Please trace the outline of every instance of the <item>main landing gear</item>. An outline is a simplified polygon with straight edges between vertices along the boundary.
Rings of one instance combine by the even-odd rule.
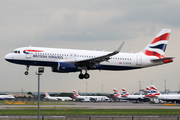
[[[26,68],[27,72],[26,70],[24,74],[27,75],[29,74],[28,69],[29,71],[29,65],[27,65]]]
[[[89,79],[90,76],[87,72],[87,70],[85,70],[85,74],[82,74],[82,70],[81,72],[80,70],[79,79],[84,79],[82,78]]]
[[[87,73],[83,74],[81,72],[79,75],[79,79],[83,79],[83,78],[87,79],[91,76]]]

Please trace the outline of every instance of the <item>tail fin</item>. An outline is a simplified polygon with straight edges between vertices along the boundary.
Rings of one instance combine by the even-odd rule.
[[[79,94],[75,91],[77,90],[73,90],[73,92],[74,96],[72,96],[73,98],[79,96]]]
[[[125,88],[122,88],[123,93],[122,97],[128,96],[129,94]]]
[[[45,91],[45,97],[50,97],[48,93]]]
[[[114,94],[118,94],[118,92],[116,88],[113,88]]]
[[[120,96],[120,93],[115,89],[117,88],[113,88],[114,94],[113,98],[114,97]]]
[[[146,90],[147,94],[150,94],[151,92],[150,87],[146,86]]]
[[[160,93],[157,88],[153,85],[150,86],[152,96],[156,96],[160,95]]]
[[[159,58],[164,58],[164,55],[166,48],[169,38],[171,31],[171,29],[162,29],[156,37],[146,46],[142,52],[146,55],[149,56],[155,56]]]
[[[152,97],[151,91],[150,87],[146,86],[146,89],[147,95],[144,96],[146,97]]]

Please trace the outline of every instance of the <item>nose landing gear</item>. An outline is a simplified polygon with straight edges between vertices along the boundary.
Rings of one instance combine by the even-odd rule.
[[[28,75],[29,74],[28,69],[29,71],[29,65],[27,65],[26,68],[27,71],[24,72],[25,75]]]

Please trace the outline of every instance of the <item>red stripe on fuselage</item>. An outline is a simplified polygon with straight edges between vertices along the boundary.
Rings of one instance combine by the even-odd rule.
[[[31,52],[43,52],[43,50],[26,50],[24,51]]]

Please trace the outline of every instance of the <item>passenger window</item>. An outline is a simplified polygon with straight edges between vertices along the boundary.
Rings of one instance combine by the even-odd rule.
[[[17,52],[20,54],[20,51]]]

